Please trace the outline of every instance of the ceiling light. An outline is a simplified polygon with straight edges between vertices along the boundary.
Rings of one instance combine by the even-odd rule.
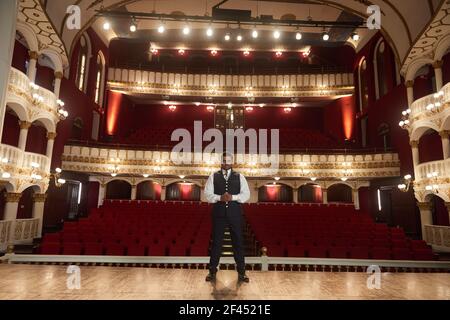
[[[214,110],[214,106],[210,105],[208,105],[206,109],[208,110],[206,111],[212,112]]]
[[[169,107],[170,111],[173,111],[171,112],[175,111],[177,107],[174,105],[170,105]]]
[[[211,26],[206,30],[206,34],[208,37],[212,37],[214,32]]]
[[[212,51],[210,52],[212,56],[216,56],[218,52],[216,51],[218,50],[212,49],[214,50],[210,50]]]
[[[252,112],[253,111],[253,107],[252,106],[248,106],[244,109],[248,112]]]
[[[137,26],[136,22],[132,22],[130,26],[130,31],[134,33],[135,32],[137,31]]]
[[[225,41],[229,41],[231,38],[230,34],[228,32],[224,37]]]
[[[283,53],[281,52],[283,51],[276,51],[275,55],[277,56],[275,57],[281,57]]]
[[[158,49],[154,48],[152,48],[151,47],[150,52],[154,55],[158,54]]]
[[[250,54],[249,50],[245,50],[243,53],[243,55],[247,57],[247,56],[251,55]]]
[[[285,113],[290,113],[292,109],[289,107],[285,107],[284,110]]]
[[[145,178],[148,178],[149,176],[149,174],[143,174],[144,179]]]
[[[196,106],[200,106],[200,102],[196,102],[194,103]]]
[[[341,180],[345,182],[346,181],[349,179],[346,177],[342,177]]]
[[[233,104],[230,102],[227,104],[228,109],[232,109]]]
[[[277,30],[276,29],[273,33],[273,37],[276,39],[279,39],[281,35],[279,31]]]
[[[325,31],[322,35],[322,39],[325,41],[328,41],[330,38],[329,34],[326,32]]]
[[[302,38],[302,34],[299,32],[297,32],[295,37],[297,41],[298,40],[301,40]]]
[[[2,174],[2,178],[9,179],[11,176],[12,175],[8,172],[3,172]]]
[[[184,35],[189,35],[190,33],[190,28],[189,26],[185,26],[182,31]]]
[[[258,38],[258,31],[254,29],[252,32],[252,36],[254,39]]]
[[[318,179],[315,177],[311,177],[310,179],[311,181],[315,181]]]
[[[111,26],[111,25],[107,20],[103,25],[103,29],[106,30],[110,30]]]
[[[263,108],[265,105],[266,104],[260,103],[259,106],[261,108]]]
[[[355,41],[359,41],[360,37],[356,32],[352,34],[352,39]]]
[[[157,30],[158,30],[159,33],[164,33],[165,32],[165,28],[164,24],[160,24],[160,25]]]
[[[183,49],[179,49],[178,52],[179,55],[184,55],[185,54],[185,50]]]

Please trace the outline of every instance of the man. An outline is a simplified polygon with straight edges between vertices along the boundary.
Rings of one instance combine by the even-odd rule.
[[[212,174],[208,179],[205,188],[205,196],[207,201],[214,204],[212,212],[213,239],[210,258],[209,273],[206,278],[206,281],[214,281],[216,278],[217,269],[221,255],[224,231],[227,225],[230,227],[235,262],[237,266],[238,278],[239,282],[249,282],[249,278],[245,275],[245,264],[243,238],[243,219],[242,215],[241,204],[246,202],[250,197],[250,191],[246,180],[244,176],[232,170],[233,159],[233,155],[229,153],[222,154],[221,170]]]

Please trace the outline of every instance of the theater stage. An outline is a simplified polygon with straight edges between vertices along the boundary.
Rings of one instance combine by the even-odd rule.
[[[448,273],[382,273],[381,289],[368,289],[366,285],[368,275],[364,273],[292,272],[258,272],[248,272],[251,280],[248,284],[237,285],[237,274],[233,271],[220,271],[215,286],[205,282],[206,270],[163,269],[120,267],[80,266],[81,289],[67,289],[67,280],[70,274],[66,273],[68,266],[42,265],[28,265],[0,264],[0,299],[137,299],[257,299],[383,299],[450,299],[450,278]]]

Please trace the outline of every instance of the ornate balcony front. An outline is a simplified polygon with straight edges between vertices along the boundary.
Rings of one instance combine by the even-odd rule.
[[[111,68],[108,74],[108,89],[138,94],[150,94],[176,96],[228,97],[273,97],[277,98],[300,97],[317,97],[350,95],[354,93],[353,74],[349,73],[341,73],[281,75],[247,75],[203,74],[169,73]]]

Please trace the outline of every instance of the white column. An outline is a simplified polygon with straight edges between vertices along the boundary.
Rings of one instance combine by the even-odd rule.
[[[31,124],[30,122],[22,121],[19,122],[20,128],[20,132],[19,137],[18,148],[24,151],[26,147],[27,137],[29,127],[30,129]]]
[[[63,77],[63,73],[58,71],[59,72],[55,72],[54,92],[55,95],[58,100],[60,96],[60,94],[61,82]]]
[[[440,91],[442,89],[443,85],[443,75],[442,71],[443,61],[441,60],[437,60],[439,61],[435,61],[432,65],[434,69],[435,74],[436,90],[436,91]]]
[[[414,173],[415,179],[417,179],[419,178],[418,171],[418,166],[420,163],[419,155],[419,151],[418,146],[419,148],[419,142],[417,141],[410,141],[410,143],[412,150],[412,156],[414,168]]]
[[[32,215],[34,219],[39,219],[38,227],[38,231],[37,238],[41,238],[43,236],[42,235],[44,208],[46,198],[46,194],[45,193],[41,194],[37,193],[33,195],[33,204]]]
[[[450,155],[450,146],[449,141],[450,143],[449,136],[449,131],[442,131],[438,134],[440,134],[442,143],[443,154],[443,158],[444,160],[448,158]]]
[[[353,202],[356,210],[359,210],[360,208],[359,198],[359,194],[358,189],[353,189]]]
[[[414,81],[410,80],[408,81],[406,81],[405,86],[406,84],[407,93],[407,97],[408,107],[409,109],[414,101],[414,91],[413,87],[414,85]]]
[[[19,201],[21,197],[21,193],[5,193],[4,219],[7,221],[11,221],[11,225],[9,233],[7,236],[7,252],[13,252],[14,244],[15,222],[17,217],[18,205]]]
[[[205,195],[204,188],[203,186],[200,190],[200,201],[203,202],[207,202]]]
[[[37,61],[39,56],[38,52],[33,51],[29,51],[29,57],[28,70],[27,74],[30,81],[34,83],[36,79],[37,67]]]
[[[293,201],[294,203],[298,203],[298,188],[293,188]]]
[[[136,200],[137,192],[137,187],[136,185],[132,185],[131,190],[131,200]]]
[[[106,189],[106,184],[104,183],[100,183],[99,189],[98,202],[98,207],[100,207],[103,203],[103,201],[105,197]]]
[[[54,146],[54,142],[57,134],[54,132],[48,132],[47,135],[47,140],[46,155],[49,159],[48,166],[49,167],[45,169],[48,170],[49,170],[51,165],[53,150]]]
[[[161,186],[161,201],[165,201],[166,197],[166,186]]]
[[[327,193],[327,189],[323,188],[322,190],[322,194],[323,204],[328,204]]]
[[[0,140],[2,135],[6,106],[6,92],[7,90],[14,48],[16,33],[16,23],[18,11],[18,0],[11,0],[7,1],[0,1],[0,27],[2,38],[2,44],[0,47]]]
[[[421,225],[422,235],[422,239],[426,241],[425,225],[433,225],[432,212],[432,206],[430,202],[418,202],[417,204],[419,208],[420,212]]]

